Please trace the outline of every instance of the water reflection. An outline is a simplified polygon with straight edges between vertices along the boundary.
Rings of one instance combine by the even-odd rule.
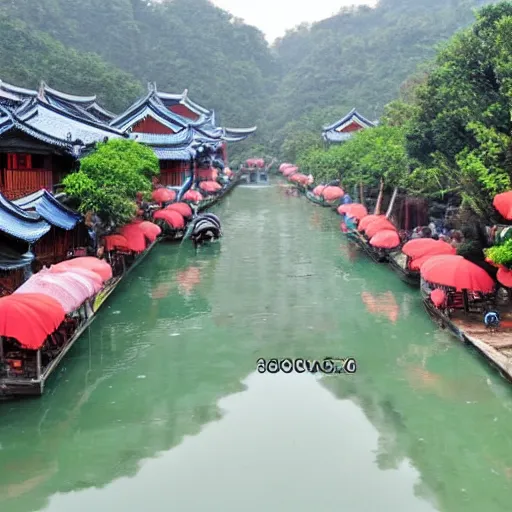
[[[362,256],[352,260],[340,256],[339,220],[327,209],[315,208],[328,232],[308,223],[313,206],[303,199],[291,201],[277,188],[236,191],[220,209],[226,233],[220,244],[195,251],[188,245],[159,247],[127,281],[71,353],[42,400],[7,404],[0,409],[0,508],[9,512],[114,510],[139,511],[150,504],[154,510],[295,511],[340,509],[355,511],[462,512],[509,510],[512,444],[508,431],[512,420],[511,390],[470,352],[431,324],[416,293],[402,283],[384,266],[374,265]],[[254,375],[257,358],[355,356],[359,367],[357,375],[317,378],[310,375]]]

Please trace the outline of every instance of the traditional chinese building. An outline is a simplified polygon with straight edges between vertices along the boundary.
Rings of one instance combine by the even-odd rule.
[[[375,127],[378,123],[375,121],[370,121],[361,115],[354,108],[352,111],[332,125],[325,127],[322,132],[322,138],[328,143],[339,143],[350,139],[355,132],[368,128]]]
[[[42,189],[52,190],[75,165],[78,158],[97,143],[106,139],[124,137],[123,132],[112,127],[100,118],[106,118],[111,115],[96,104],[95,97],[79,97],[64,94],[49,88],[43,82],[39,92],[19,88],[0,82],[0,192],[10,199],[15,199]]]
[[[256,131],[256,127],[245,129],[221,128],[216,125],[215,112],[207,109],[191,101],[186,90],[181,94],[160,93],[153,82],[148,87],[148,93],[111,122],[111,126],[124,132],[128,132],[131,138],[151,147],[159,159],[161,172],[160,181],[162,185],[181,185],[194,162],[195,156],[195,147],[201,144],[207,144],[214,148],[215,158],[227,165],[227,143],[243,140]]]

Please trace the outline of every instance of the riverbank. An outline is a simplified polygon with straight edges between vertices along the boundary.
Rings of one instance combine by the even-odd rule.
[[[494,308],[500,315],[502,323],[497,332],[493,332],[486,327],[483,321],[484,309],[480,309],[476,312],[467,312],[457,311],[448,315],[433,303],[428,295],[422,298],[426,312],[440,328],[447,328],[450,333],[460,341],[472,348],[507,380],[512,383],[512,313],[510,309]],[[387,263],[392,270],[406,283],[418,288],[420,283],[419,271],[410,271],[406,266],[407,259],[397,249],[393,251],[377,249],[369,244],[368,240],[356,229],[350,229],[344,228],[342,232],[349,242],[353,244],[365,253],[373,262],[378,264]],[[297,186],[298,191],[312,202],[321,206],[325,206],[325,199],[309,190],[304,192],[302,186]]]
[[[169,224],[170,231],[153,226],[158,230],[157,234],[152,230],[149,244],[145,236],[150,233],[138,231],[139,224],[134,223],[131,230],[121,230],[119,234],[105,236],[106,260],[111,267],[111,278],[106,280],[97,293],[87,295],[87,299],[77,310],[65,311],[66,315],[63,323],[53,332],[48,332],[48,339],[36,343],[37,348],[19,348],[17,342],[13,342],[10,338],[0,337],[0,398],[12,398],[26,396],[38,396],[43,395],[46,383],[69,351],[95,319],[99,310],[113,293],[123,279],[144,260],[156,245],[163,240],[181,240],[186,229],[186,223],[182,225]],[[238,182],[238,176],[234,176],[220,191],[195,205],[196,210],[204,211],[230,193]],[[54,287],[59,285],[58,279],[61,274],[53,274],[52,281],[47,278],[46,283],[52,282]],[[172,219],[161,219],[166,223],[173,221],[179,214],[174,211]],[[24,297],[15,288],[13,297]],[[58,287],[53,291],[47,291],[48,294],[57,293]],[[32,279],[38,280],[37,272]],[[144,224],[140,218],[140,227]],[[46,290],[40,286],[36,289]],[[61,306],[57,302],[55,307]]]
[[[510,501],[509,463],[512,445],[507,433],[512,417],[510,389],[495,372],[442,331],[434,329],[415,293],[381,265],[372,265],[338,234],[339,221],[326,208],[315,208],[275,187],[239,189],[211,210],[228,226],[221,243],[195,250],[190,244],[158,244],[144,262],[125,278],[91,326],[64,359],[41,399],[3,404],[0,417],[1,459],[0,507],[11,512],[53,512],[121,509],[127,512],[140,512],[150,492],[156,512],[167,512],[170,503],[178,510],[215,510],[255,512],[266,508],[273,511],[333,510],[331,489],[338,488],[346,505],[356,512],[372,510],[419,512],[503,512]],[[327,356],[355,357],[359,366],[356,375],[332,376],[257,374],[257,359],[306,357],[321,360]],[[214,471],[219,459],[224,461],[224,471]],[[293,481],[296,491],[289,493],[289,481]]]

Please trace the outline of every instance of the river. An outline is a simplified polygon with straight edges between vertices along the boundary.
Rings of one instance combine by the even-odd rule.
[[[435,327],[422,308],[419,293],[405,286],[388,268],[374,264],[343,241],[335,213],[286,194],[275,186],[257,189],[238,188],[214,210],[223,222],[225,235],[219,244],[195,252],[191,246],[160,244],[123,283],[67,357],[41,399],[0,404],[0,510],[7,512],[173,511],[274,512],[348,511],[353,512],[502,512],[510,509],[512,494],[512,395],[506,383],[472,352]],[[255,370],[258,358],[297,358],[354,357],[359,365],[356,375],[260,374]]]

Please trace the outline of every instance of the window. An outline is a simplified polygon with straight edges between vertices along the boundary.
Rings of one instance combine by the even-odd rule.
[[[44,169],[45,167],[45,159],[44,155],[32,155],[32,168],[35,169]]]

